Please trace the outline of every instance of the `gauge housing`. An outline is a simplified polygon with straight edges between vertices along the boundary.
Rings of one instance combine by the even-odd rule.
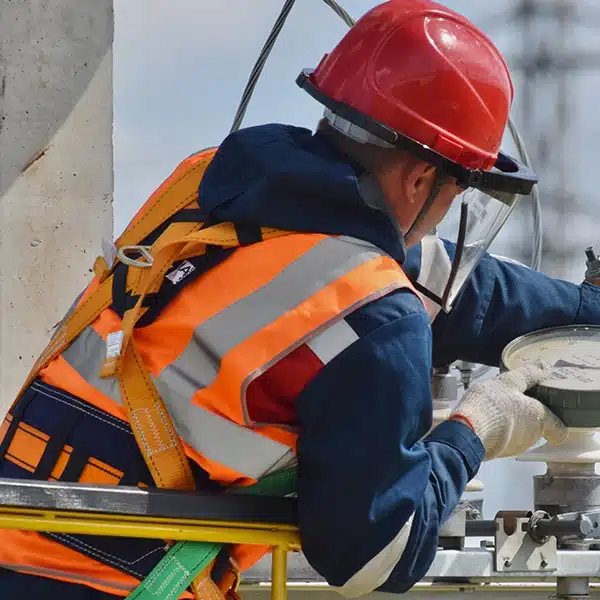
[[[593,428],[600,427],[600,326],[592,325],[570,325],[543,329],[527,334],[514,340],[506,346],[502,353],[500,367],[501,371],[509,371],[540,359],[550,363],[554,368],[552,375],[542,383],[528,390],[527,394],[537,399],[550,408],[568,427],[581,428]]]

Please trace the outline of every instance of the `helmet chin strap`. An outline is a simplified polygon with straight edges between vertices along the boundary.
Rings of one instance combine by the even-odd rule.
[[[460,266],[465,248],[465,242],[468,220],[468,205],[463,201],[461,205],[461,211],[459,227],[456,245],[456,252],[452,263],[451,268],[445,288],[441,296],[439,296],[417,282],[413,282],[416,289],[421,293],[440,306],[444,312],[449,312],[451,308],[449,305],[449,297]]]
[[[411,226],[404,237],[406,243],[409,244],[409,238],[414,231],[423,221],[444,184],[447,178],[436,169],[436,176],[427,198]]]
[[[461,215],[456,250],[456,254],[452,262],[451,271],[444,291],[441,298],[423,286],[415,283],[415,287],[423,294],[439,305],[445,312],[449,312],[448,299],[453,283],[457,275],[458,269],[463,255],[466,232],[467,220],[467,205],[463,202],[461,209]],[[423,221],[425,217],[446,181],[446,177],[438,171],[436,171],[436,176],[427,198],[413,223],[404,237],[406,245],[409,245],[409,240],[410,236]]]

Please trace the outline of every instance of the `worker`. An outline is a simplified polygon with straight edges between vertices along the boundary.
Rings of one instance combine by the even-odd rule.
[[[40,371],[15,402],[3,424],[0,477],[152,487],[161,479],[160,457],[181,445],[186,460],[177,466],[201,491],[251,485],[266,475],[297,464],[298,519],[307,561],[342,595],[353,597],[375,590],[405,592],[426,574],[437,549],[439,531],[483,461],[519,454],[542,437],[557,445],[565,439],[565,425],[525,391],[551,375],[549,366],[536,363],[471,386],[448,419],[432,431],[431,369],[460,359],[497,366],[503,347],[515,337],[544,327],[600,321],[600,290],[588,284],[571,284],[490,255],[486,250],[521,196],[531,191],[536,174],[500,150],[514,94],[508,67],[491,41],[464,17],[430,0],[389,0],[368,11],[313,71],[302,71],[296,82],[325,108],[315,132],[291,125],[269,124],[242,129],[226,137],[217,149],[190,156],[153,196],[153,202],[190,181],[207,164],[197,191],[194,183],[173,219],[136,244],[138,254],[100,261],[94,281],[65,318]],[[2,530],[0,589],[4,598],[95,600],[127,596],[152,570],[170,546],[166,541]],[[205,254],[186,256],[136,295],[132,290],[166,256],[167,232],[202,221],[202,228],[184,236],[187,244],[204,238]],[[161,438],[160,403],[128,413],[130,365],[146,374],[144,389],[156,389],[178,436]],[[65,340],[63,333],[110,281],[113,293],[96,318],[53,357]],[[455,243],[439,239],[432,233],[456,200],[462,213]],[[266,550],[234,545],[227,556],[244,571],[264,554]],[[137,214],[129,231],[135,232],[155,217],[146,206]],[[236,595],[221,586],[216,559],[209,574],[223,597]],[[214,244],[207,242],[202,232],[214,232]]]

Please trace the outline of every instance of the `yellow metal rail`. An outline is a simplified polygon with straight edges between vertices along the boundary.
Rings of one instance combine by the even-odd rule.
[[[18,508],[0,505],[0,529],[16,529],[45,532],[110,536],[167,539],[181,541],[198,541],[229,544],[249,544],[270,546],[272,550],[272,575],[271,596],[272,600],[285,600],[287,595],[287,552],[300,550],[300,539],[297,527],[290,525],[279,525],[256,523],[217,521],[207,521],[195,519],[181,519],[95,513],[73,510],[52,510],[41,508]]]

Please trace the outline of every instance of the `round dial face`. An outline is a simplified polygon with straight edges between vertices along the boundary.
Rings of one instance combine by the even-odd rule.
[[[521,337],[507,345],[502,356],[502,361],[506,368],[510,370],[542,358],[553,367],[553,373],[541,384],[547,388],[583,391],[600,391],[600,326],[567,326],[543,330]]]

